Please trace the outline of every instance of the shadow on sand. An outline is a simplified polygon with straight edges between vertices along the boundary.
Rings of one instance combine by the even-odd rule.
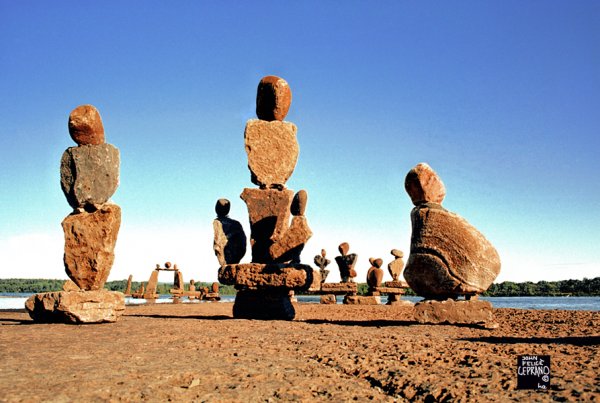
[[[130,317],[152,318],[165,319],[187,319],[210,320],[230,320],[235,318],[225,315],[172,315],[150,314],[127,314],[127,313],[123,316]]]

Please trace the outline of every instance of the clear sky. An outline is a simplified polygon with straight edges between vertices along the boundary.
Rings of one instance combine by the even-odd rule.
[[[107,141],[121,150],[121,184],[113,198],[124,212],[111,279],[147,280],[155,264],[173,261],[183,272],[185,280],[216,281],[218,264],[211,248],[215,200],[224,196],[232,201],[232,214],[248,229],[247,209],[239,196],[244,187],[252,187],[243,141],[244,122],[254,117],[256,86],[263,75],[278,75],[289,81],[294,97],[287,120],[297,124],[300,158],[287,187],[308,190],[307,219],[314,233],[302,256],[306,264],[324,247],[332,261],[341,242],[347,241],[358,256],[358,281],[364,281],[370,256],[391,260],[390,249],[409,251],[411,202],[404,190],[404,175],[418,162],[427,162],[439,173],[448,191],[443,205],[471,222],[497,247],[504,265],[498,281],[557,280],[600,276],[600,1],[492,1],[422,2],[394,1],[176,1],[0,1],[0,278],[67,278],[62,265],[63,237],[60,222],[71,210],[59,186],[59,162],[64,149],[74,145],[68,134],[67,119],[72,108],[87,103],[97,106],[103,119]],[[340,278],[333,266],[332,281]]]

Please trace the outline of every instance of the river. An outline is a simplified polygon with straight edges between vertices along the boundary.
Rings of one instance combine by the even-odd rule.
[[[490,301],[495,308],[539,309],[550,310],[579,310],[600,311],[600,297],[479,297],[483,300]],[[33,294],[19,293],[0,293],[0,309],[23,309],[26,299]],[[320,296],[297,296],[298,302],[303,303],[319,303]],[[136,304],[147,303],[142,299],[135,299],[127,297],[125,303],[131,305]],[[163,295],[155,302],[160,303],[172,303],[168,295]],[[233,302],[235,296],[223,296],[221,302]],[[402,298],[413,302],[421,301],[421,297],[404,297]],[[200,301],[189,302],[184,297],[181,301],[184,303],[205,303]],[[381,298],[382,303],[387,302],[387,297],[383,296]],[[338,303],[341,303],[343,296],[338,298]]]

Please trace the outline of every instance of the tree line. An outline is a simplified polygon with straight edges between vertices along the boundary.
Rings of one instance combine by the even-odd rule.
[[[600,276],[592,279],[551,281],[528,282],[518,283],[507,281],[492,284],[486,292],[481,295],[489,296],[600,296]],[[36,293],[62,290],[65,280],[47,279],[0,279],[0,293]],[[104,288],[113,291],[126,291],[127,280],[108,281]],[[173,283],[158,283],[157,290],[158,294],[169,294],[169,290],[173,287]],[[219,291],[222,295],[235,295],[236,291],[234,287],[220,284]],[[366,283],[358,283],[359,294],[366,294],[368,287]],[[196,289],[203,287],[211,287],[212,283],[208,282],[195,282]],[[140,288],[141,282],[134,281],[131,288],[133,292]],[[416,295],[412,290],[408,288],[406,295]],[[186,283],[184,286],[187,291],[190,285]]]

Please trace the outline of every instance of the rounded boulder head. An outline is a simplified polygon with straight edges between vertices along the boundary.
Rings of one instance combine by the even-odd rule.
[[[79,145],[94,145],[103,144],[105,141],[103,124],[98,110],[93,105],[81,105],[74,109],[70,114],[68,124],[69,132],[72,139]]]
[[[218,217],[224,217],[228,215],[230,211],[230,201],[227,199],[222,198],[217,201],[215,206],[215,210]]]
[[[397,258],[403,258],[404,254],[401,250],[396,249],[392,249],[391,252],[392,255]]]
[[[373,261],[371,263],[373,266],[377,268],[381,268],[382,264],[383,264],[383,260],[380,258],[376,258],[378,259],[373,259]]]
[[[426,163],[419,163],[409,171],[405,179],[405,188],[412,201],[415,206],[429,202],[441,204],[445,196],[446,192],[445,187],[442,181],[435,171]]]
[[[166,262],[165,264],[165,268],[169,269],[171,266],[171,262]]]
[[[326,251],[325,249],[321,249],[321,256],[324,257],[326,256]]]
[[[306,209],[307,201],[307,192],[304,190],[299,190],[295,195],[292,202],[290,210],[292,215],[296,216],[300,216],[304,215]]]
[[[339,245],[338,249],[340,253],[340,254],[344,256],[348,254],[349,250],[349,244],[346,242],[344,242]]]
[[[282,78],[275,76],[267,76],[262,78],[258,86],[257,92],[256,109],[257,117],[262,120],[271,121],[277,120],[282,122],[288,113],[292,98],[291,90],[287,82]]]

